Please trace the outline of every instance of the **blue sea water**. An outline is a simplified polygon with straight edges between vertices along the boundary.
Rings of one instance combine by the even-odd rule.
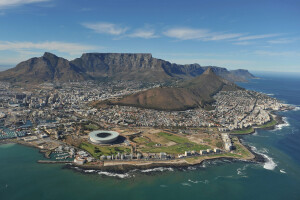
[[[42,158],[37,149],[12,144],[0,146],[0,199],[28,199],[32,200],[51,199],[57,200],[62,199],[148,199],[240,199],[300,199],[300,111],[299,106],[297,110],[278,113],[283,116],[286,123],[273,130],[258,130],[254,135],[243,136],[243,141],[267,159],[266,163],[262,164],[242,162],[233,162],[228,160],[216,161],[208,161],[198,167],[181,170],[169,168],[157,168],[156,172],[146,171],[133,172],[126,174],[108,174],[104,172],[97,174],[84,174],[66,169],[62,169],[62,165],[39,164],[35,161]],[[249,83],[239,83],[245,88],[266,93],[287,103],[300,106],[300,77],[289,77],[274,75],[270,76],[260,75],[261,79],[254,80]]]

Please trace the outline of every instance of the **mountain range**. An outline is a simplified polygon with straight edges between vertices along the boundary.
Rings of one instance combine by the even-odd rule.
[[[248,79],[254,78],[254,76],[246,70],[234,70],[230,71],[225,68],[210,66],[201,66],[198,64],[194,64],[182,65],[169,62],[161,59],[153,58],[151,54],[139,53],[84,53],[82,56],[71,61],[57,56],[51,53],[46,52],[42,57],[35,57],[20,63],[15,67],[2,72],[0,72],[0,81],[6,81],[14,83],[34,83],[32,84],[47,82],[63,82],[72,81],[95,80],[103,78],[109,78],[115,80],[132,80],[153,82],[154,81],[164,81],[182,79],[190,79],[200,75],[209,68],[217,75],[233,82],[238,81],[245,81]]]

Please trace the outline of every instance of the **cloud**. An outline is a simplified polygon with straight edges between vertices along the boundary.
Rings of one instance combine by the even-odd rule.
[[[252,35],[238,38],[237,40],[239,41],[252,40],[261,39],[273,37],[280,35],[281,34],[264,34],[260,35]]]
[[[265,56],[269,56],[284,57],[298,57],[300,56],[300,52],[294,51],[283,51],[279,52],[271,51],[263,51],[257,50],[259,51],[256,51],[253,53],[258,55]]]
[[[213,32],[209,31],[211,30],[206,29],[202,29],[184,28],[171,28],[173,29],[169,29],[163,33],[166,36],[182,40],[193,40],[191,39],[206,41],[213,41],[231,39],[236,38],[242,36],[242,34],[238,33],[233,33]]]
[[[51,1],[49,0],[0,0],[0,9],[5,8],[17,6],[28,4],[43,2]]]
[[[268,43],[273,44],[286,44],[291,43],[296,41],[298,39],[292,38],[294,39],[288,38],[278,38],[280,39],[270,40],[269,39]]]
[[[96,32],[97,33],[101,33],[113,35],[120,35],[126,32],[129,29],[126,27],[122,27],[118,25],[111,23],[100,22],[98,23],[84,23],[82,24],[83,26]]]
[[[246,41],[243,41],[234,43],[236,45],[250,45],[254,43],[252,42]]]
[[[144,29],[139,29],[137,30],[131,34],[127,35],[130,37],[137,38],[141,38],[148,39],[160,37],[159,36],[155,34],[155,31],[151,29],[152,30]]]
[[[4,50],[15,51],[20,53],[29,52],[29,53],[35,50],[51,51],[55,51],[72,55],[77,55],[82,53],[85,52],[96,49],[99,49],[99,47],[92,46],[90,45],[85,45],[76,43],[72,43],[53,41],[49,41],[36,43],[30,42],[16,42],[4,41],[0,41],[0,50]]]
[[[182,40],[198,39],[202,39],[208,36],[209,31],[205,29],[200,29],[182,28],[172,28],[174,29],[170,29],[164,32],[163,34],[169,37],[171,37]]]

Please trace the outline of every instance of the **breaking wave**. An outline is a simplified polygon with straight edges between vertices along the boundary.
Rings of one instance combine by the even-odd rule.
[[[113,173],[102,171],[98,172],[99,175],[103,175],[113,177],[123,178],[127,178],[131,177],[131,175],[127,173],[123,174]]]
[[[185,183],[181,183],[181,185],[191,187],[191,184],[189,183],[183,182]]]
[[[146,173],[153,172],[157,172],[170,171],[174,171],[174,169],[170,167],[169,168],[160,167],[156,168],[143,170],[141,170],[141,172]]]
[[[280,172],[286,174],[286,170],[285,172],[284,169],[280,169]]]
[[[264,156],[267,160],[267,162],[265,163],[263,167],[266,169],[270,170],[274,170],[275,169],[277,165],[273,160],[272,158],[265,154],[262,154],[262,156]]]
[[[282,124],[276,125],[274,131],[279,130],[280,130],[284,127],[286,127],[290,126],[289,121],[288,123],[287,117],[282,117],[282,119],[284,123]]]
[[[85,173],[92,173],[96,172],[96,170],[84,170]]]
[[[273,158],[272,158],[265,153],[268,153],[268,149],[264,148],[261,150],[256,150],[258,149],[254,146],[250,146],[250,147],[254,152],[263,156],[266,160],[266,161],[263,165],[264,168],[268,170],[273,170],[275,169],[277,165],[274,161]]]
[[[296,106],[293,110],[294,111],[299,111],[300,110],[300,106]]]

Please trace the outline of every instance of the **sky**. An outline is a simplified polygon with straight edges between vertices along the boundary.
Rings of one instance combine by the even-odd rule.
[[[174,63],[183,64],[199,63],[204,66],[210,65],[235,69],[241,68],[256,71],[300,72],[300,1],[289,0],[189,0],[40,0],[0,0],[0,70],[4,70],[32,57],[40,57],[47,51],[70,60],[79,57],[84,53],[90,52],[135,53],[152,53],[153,57],[163,59]]]

